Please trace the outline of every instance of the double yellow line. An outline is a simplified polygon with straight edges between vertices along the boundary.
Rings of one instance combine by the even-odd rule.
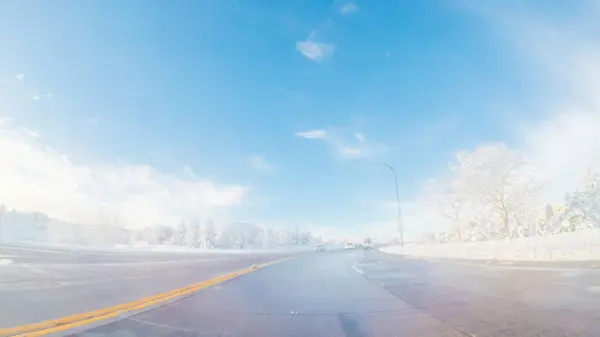
[[[256,270],[284,261],[289,259],[281,259],[240,270],[198,283],[138,300],[94,311],[78,314],[57,319],[10,328],[4,328],[0,329],[0,336],[25,336],[30,337],[41,336],[71,329],[99,321],[114,317],[125,312],[135,311],[192,293],[201,289],[206,288],[249,273]]]

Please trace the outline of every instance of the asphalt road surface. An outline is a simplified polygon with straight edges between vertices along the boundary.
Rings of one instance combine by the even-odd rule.
[[[44,321],[109,307],[136,300],[196,283],[230,272],[290,256],[292,254],[239,254],[144,252],[69,251],[52,248],[0,246],[0,308],[0,328],[6,328]]]
[[[356,250],[352,251],[306,254],[200,291],[192,295],[150,310],[99,325],[70,335],[79,337],[118,336],[261,336],[343,336],[347,337],[382,336],[598,336],[600,329],[600,274],[597,269],[559,265],[497,266],[409,259],[377,252]],[[150,284],[165,282],[184,275],[194,279],[194,269],[182,263],[158,280],[145,279]],[[103,289],[105,293],[118,292],[120,281],[112,288]],[[90,301],[100,298],[95,295]],[[57,297],[56,307],[61,299]]]

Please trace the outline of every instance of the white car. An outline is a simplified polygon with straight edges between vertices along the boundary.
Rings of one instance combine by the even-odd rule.
[[[323,252],[324,250],[324,246],[320,245],[317,245],[314,250],[316,252]]]
[[[348,244],[345,244],[344,249],[353,249],[356,247],[352,244],[350,243],[346,243]]]

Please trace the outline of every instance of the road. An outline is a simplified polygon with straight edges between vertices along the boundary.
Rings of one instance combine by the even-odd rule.
[[[113,336],[341,336],[349,337],[384,336],[597,336],[600,329],[600,272],[594,268],[545,265],[507,266],[417,260],[371,251],[358,250],[300,255],[293,259],[258,270],[224,283],[201,290],[188,297],[127,317],[122,317],[74,332],[70,336],[84,337]],[[148,283],[171,282],[180,275],[187,275],[188,279],[205,277],[202,271],[199,277],[185,265],[178,265],[157,281],[146,279]],[[124,281],[115,282],[115,292]],[[56,307],[64,299],[56,297]],[[108,294],[110,288],[102,290]]]
[[[290,254],[239,254],[144,252],[67,251],[51,248],[45,249],[26,247],[0,246],[0,261],[11,261],[8,265],[0,265],[0,329],[48,320],[118,305],[189,285],[240,269],[290,256]]]

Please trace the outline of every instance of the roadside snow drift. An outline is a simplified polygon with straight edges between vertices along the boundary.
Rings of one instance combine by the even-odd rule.
[[[577,261],[600,260],[600,229],[591,229],[581,231],[550,236],[521,238],[512,240],[459,243],[431,244],[409,244],[403,248],[399,246],[386,247],[379,249],[386,253],[420,257],[428,257],[462,259],[481,260],[526,261]]]

